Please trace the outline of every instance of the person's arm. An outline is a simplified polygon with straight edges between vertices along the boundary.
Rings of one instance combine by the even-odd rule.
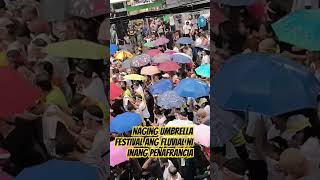
[[[148,169],[149,166],[152,161],[152,159],[150,158],[147,160],[146,160],[142,167],[142,169],[144,172],[147,168]]]
[[[256,123],[255,130],[254,134],[255,134],[256,145],[257,149],[257,154],[260,158],[265,159],[266,157],[265,151],[264,148],[264,144],[266,137],[266,131],[263,118],[259,118]]]

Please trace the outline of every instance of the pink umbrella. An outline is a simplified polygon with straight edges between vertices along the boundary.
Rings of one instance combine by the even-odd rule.
[[[124,162],[128,161],[129,159],[126,154],[127,152],[128,147],[127,149],[127,147],[123,147],[117,146],[116,148],[114,141],[110,142],[110,165],[113,167]]]
[[[148,51],[148,55],[152,57],[157,55],[161,53],[161,51],[157,49],[152,49]]]
[[[147,75],[151,76],[157,74],[161,73],[160,72],[160,71],[157,66],[146,66],[148,67],[144,67],[141,69],[141,73],[139,73],[143,75]]]
[[[159,66],[159,70],[166,72],[170,72],[175,71],[181,68],[177,63],[172,61],[168,61],[168,62],[161,63]]]
[[[166,53],[164,54],[167,54],[171,56],[176,53],[178,52],[172,50],[168,50],[164,52]]]
[[[161,37],[155,41],[154,44],[157,46],[159,46],[169,43],[169,39],[168,39],[164,37]]]
[[[201,125],[195,126],[194,131],[194,139],[195,143],[202,145],[206,147],[210,147],[210,126],[209,126],[202,124]]]
[[[110,83],[110,100],[113,100],[121,96],[123,92],[123,90],[118,86],[114,83]]]
[[[159,54],[153,57],[152,60],[153,63],[163,63],[169,61],[171,61],[171,56],[167,54],[163,53],[162,53],[160,54]]]

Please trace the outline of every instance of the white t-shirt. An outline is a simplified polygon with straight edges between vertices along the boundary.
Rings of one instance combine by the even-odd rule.
[[[175,24],[174,17],[172,16],[169,17],[169,22],[170,26],[174,26]]]
[[[173,166],[174,166],[172,162],[169,160],[168,161],[169,164],[168,167],[165,168],[163,175],[163,180],[171,180],[171,176],[169,170],[170,167]]]
[[[272,159],[268,157],[267,156],[266,160],[268,172],[268,180],[283,180],[284,178],[284,174],[280,171],[279,162]]]
[[[101,178],[101,180],[107,178],[108,176],[109,169],[108,168],[109,166],[107,165],[109,161],[109,156],[107,155],[100,157],[106,153],[109,148],[108,138],[109,134],[107,131],[108,130],[99,130],[95,136],[91,149],[86,153],[84,159],[83,157],[82,161],[93,166],[97,167]]]
[[[300,148],[301,151],[307,159],[311,160],[315,160],[320,162],[320,144],[318,139],[314,137],[310,137]]]
[[[158,126],[164,126],[165,124],[164,123],[167,119],[163,114],[162,117],[158,119],[157,120]]]
[[[271,120],[267,118],[262,116],[261,114],[253,112],[249,112],[248,125],[247,124],[246,134],[251,137],[253,137],[255,136],[256,122],[261,120],[262,117],[263,119],[267,133],[272,126],[272,122]],[[257,156],[257,149],[255,143],[248,143],[247,146],[247,148],[250,160],[259,160]]]
[[[102,80],[98,77],[95,77],[92,81],[89,86],[82,90],[82,94],[88,97],[97,102],[99,102],[103,104],[107,104],[108,102],[104,87]]]
[[[150,114],[149,112],[145,101],[142,101],[139,105],[138,110],[137,108],[136,113],[140,114],[142,117],[146,118],[150,118]]]
[[[209,55],[204,55],[206,56],[203,56],[201,63],[201,65],[208,64],[210,64],[210,59]]]
[[[202,45],[202,39],[199,37],[198,37],[195,42],[195,46],[197,46]]]
[[[191,26],[189,25],[184,25],[183,28],[184,34],[189,34],[191,30]]]

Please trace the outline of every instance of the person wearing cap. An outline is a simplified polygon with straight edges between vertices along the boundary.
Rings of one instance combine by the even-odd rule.
[[[83,113],[83,119],[85,127],[82,131],[84,132],[77,136],[76,135],[76,140],[79,145],[85,149],[87,149],[87,153],[82,153],[75,151],[73,153],[70,157],[72,159],[77,159],[83,162],[98,168],[99,173],[100,177],[100,180],[104,180],[108,178],[110,172],[108,166],[109,159],[107,153],[109,146],[109,133],[103,126],[103,113],[101,109],[97,106],[89,106]]]

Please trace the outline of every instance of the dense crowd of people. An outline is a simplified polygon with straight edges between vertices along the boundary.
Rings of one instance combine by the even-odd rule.
[[[209,49],[210,45],[209,28],[209,19],[203,18],[203,14],[195,15],[191,13],[187,13],[180,16],[175,14],[158,17],[148,18],[129,22],[127,34],[123,39],[117,39],[116,24],[112,24],[110,32],[111,36],[110,42],[117,47],[117,51],[112,52],[110,71],[111,83],[116,86],[120,93],[113,98],[110,94],[111,102],[111,130],[112,135],[111,142],[115,137],[130,136],[130,130],[123,132],[119,132],[113,129],[113,121],[117,121],[121,115],[129,112],[139,114],[142,126],[165,126],[170,124],[174,126],[195,125],[201,125],[210,126],[210,100],[209,96],[210,76],[210,54]],[[111,176],[117,179],[162,179],[166,180],[173,179],[209,179],[209,165],[210,153],[208,144],[196,143],[194,158],[147,158],[133,159],[113,165],[111,169]],[[205,23],[200,25],[197,21],[201,15]],[[207,72],[201,72],[196,69],[200,67],[206,68]],[[191,84],[183,85],[188,80]],[[110,93],[117,90],[111,88]],[[178,87],[184,89],[179,92]],[[188,88],[192,88],[187,95]],[[138,78],[130,78],[134,76]]]
[[[217,140],[211,144],[213,157],[211,166],[213,170],[213,179],[264,180],[300,180],[319,179],[319,132],[319,111],[314,106],[314,109],[305,109],[276,116],[267,116],[262,113],[250,112],[234,112],[239,118],[246,121],[245,126],[237,131],[239,132],[222,145],[217,145]],[[231,56],[250,53],[266,53],[286,57],[303,65],[319,80],[319,52],[305,49],[280,41],[271,25],[287,15],[303,9],[319,9],[319,1],[294,1],[291,6],[291,2],[267,1],[255,1],[255,5],[238,7],[223,6],[215,5],[214,9],[216,13],[211,15],[215,23],[211,23],[211,52],[213,59],[213,72],[215,76],[218,73],[220,68],[227,64]],[[220,133],[228,133],[231,128]],[[211,122],[218,120],[211,117]],[[286,91],[292,91],[292,88]]]
[[[107,129],[109,116],[105,79],[106,71],[103,60],[92,61],[80,58],[56,57],[46,53],[42,50],[54,43],[69,40],[80,39],[94,42],[107,47],[107,34],[98,36],[99,27],[105,17],[99,17],[86,19],[78,17],[74,17],[59,21],[49,22],[39,15],[40,1],[4,1],[0,0],[0,23],[1,29],[0,36],[0,51],[1,55],[0,66],[0,71],[7,71],[25,78],[26,84],[30,84],[36,89],[40,91],[35,102],[26,102],[22,99],[12,99],[10,104],[32,104],[26,111],[13,114],[0,118],[1,128],[0,133],[1,137],[0,150],[1,154],[0,163],[0,179],[12,179],[26,169],[46,162],[53,159],[79,161],[99,169],[101,179],[108,179],[108,133]],[[13,92],[1,92],[3,96],[10,95],[2,93],[16,93],[28,96],[27,89],[13,89]],[[17,81],[2,83],[0,87],[15,86]]]

